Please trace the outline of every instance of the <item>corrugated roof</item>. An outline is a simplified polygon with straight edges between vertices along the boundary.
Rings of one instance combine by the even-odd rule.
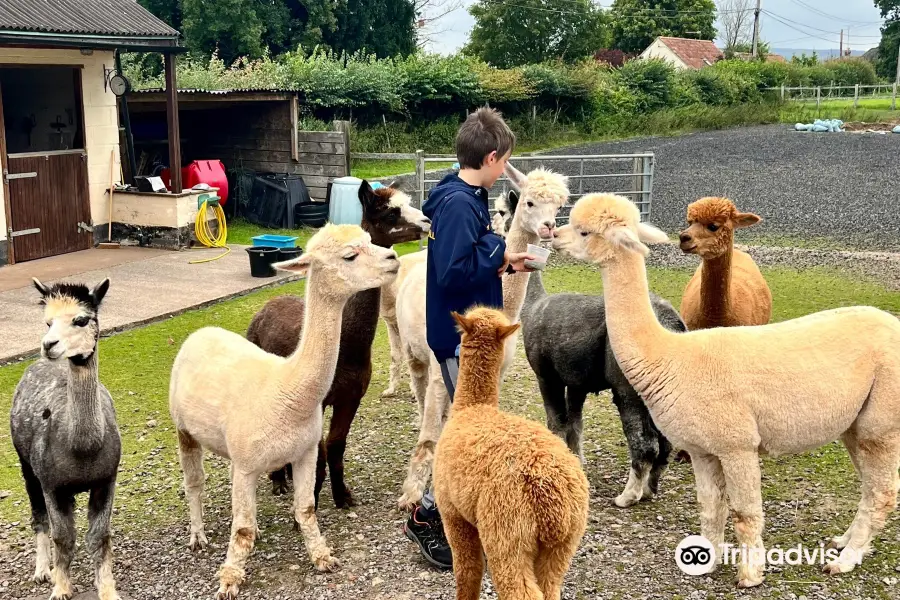
[[[135,0],[0,0],[0,29],[20,31],[90,35],[106,35],[130,37],[178,37],[179,33],[138,4]]]
[[[237,93],[294,93],[298,90],[283,88],[243,88],[224,90],[212,90],[200,88],[178,88],[178,94],[199,94],[222,95]],[[135,89],[132,93],[161,93],[165,92],[165,88],[159,87],[154,88]]]
[[[723,57],[721,50],[717,47],[713,41],[661,36],[658,39],[663,43],[689,67],[695,69],[699,69],[712,64]]]

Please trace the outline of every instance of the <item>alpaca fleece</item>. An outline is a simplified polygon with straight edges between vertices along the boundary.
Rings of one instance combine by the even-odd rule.
[[[437,446],[434,471],[435,494],[453,554],[458,600],[478,599],[484,567],[481,552],[485,553],[499,599],[560,599],[562,581],[587,525],[589,486],[578,460],[560,439],[542,425],[498,410],[500,371],[504,358],[504,343],[517,328],[499,311],[476,307],[457,319],[463,332],[458,385],[451,413]]]

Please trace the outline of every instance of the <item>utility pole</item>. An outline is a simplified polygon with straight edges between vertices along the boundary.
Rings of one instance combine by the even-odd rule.
[[[841,29],[840,36],[840,44],[839,49],[840,55],[842,58],[844,53],[843,50],[843,29]]]
[[[756,0],[756,6],[754,16],[753,36],[752,43],[752,49],[751,53],[753,59],[757,58],[758,54],[759,28],[759,22],[761,10],[761,0]]]
[[[896,78],[895,80],[896,84],[900,84],[900,48],[898,48],[898,60]]]

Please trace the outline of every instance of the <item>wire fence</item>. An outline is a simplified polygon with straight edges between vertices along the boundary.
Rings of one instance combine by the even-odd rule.
[[[824,102],[844,101],[851,102],[853,107],[859,107],[861,102],[872,100],[884,101],[885,105],[889,102],[890,110],[897,110],[898,83],[891,84],[880,84],[866,85],[858,84],[851,86],[784,86],[772,88],[765,88],[766,91],[778,93],[782,101],[789,101],[813,103],[818,107]]]

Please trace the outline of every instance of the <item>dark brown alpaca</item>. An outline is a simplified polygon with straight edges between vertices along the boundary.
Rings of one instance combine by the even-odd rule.
[[[346,305],[343,313],[339,355],[333,383],[322,407],[333,406],[333,412],[327,440],[320,441],[315,490],[317,506],[326,471],[326,460],[331,477],[332,494],[337,507],[342,508],[355,505],[355,501],[344,480],[344,456],[347,436],[361,400],[367,391],[372,373],[371,350],[378,322],[381,291],[377,288],[354,295]],[[420,211],[410,206],[408,195],[392,187],[373,190],[366,180],[360,185],[359,198],[363,209],[362,228],[371,234],[373,243],[383,247],[418,239],[430,229],[430,221]],[[268,352],[281,356],[288,356],[295,350],[300,338],[305,307],[303,298],[286,294],[271,300],[252,318],[246,338]],[[286,494],[289,466],[271,474],[274,495]]]

